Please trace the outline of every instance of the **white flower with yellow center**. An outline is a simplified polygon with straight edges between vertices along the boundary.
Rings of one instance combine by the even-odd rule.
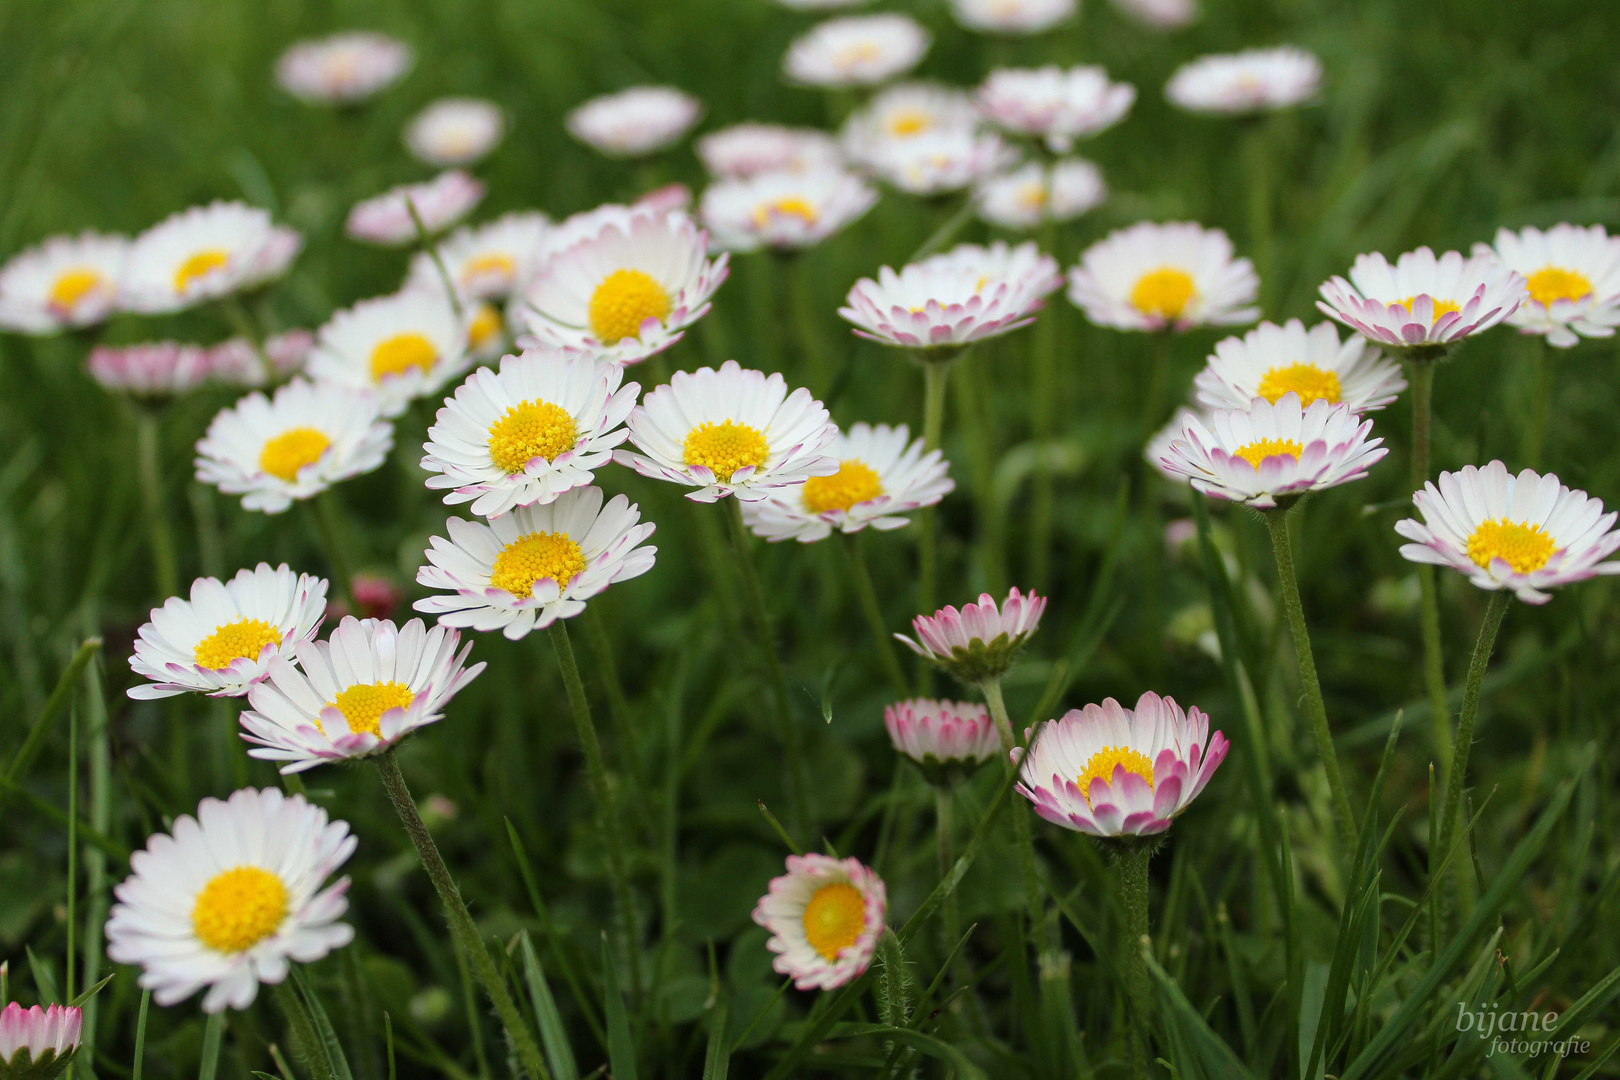
[[[655,387],[629,415],[630,442],[642,453],[616,450],[615,460],[646,476],[694,488],[686,497],[705,504],[733,494],[745,503],[763,500],[779,489],[796,487],[810,478],[837,473],[839,462],[825,451],[838,434],[824,406],[802,387],[789,392],[783,375],[746,369],[729,359],[718,370],[706,367],[693,372],[676,371],[669,384]]]
[[[1620,323],[1620,236],[1610,236],[1600,224],[1587,227],[1561,223],[1544,232],[1531,226],[1517,232],[1501,228],[1497,234],[1494,247],[1476,243],[1474,255],[1494,254],[1500,262],[1526,279],[1528,297],[1505,321],[1527,334],[1542,334],[1551,346],[1571,349],[1581,337],[1604,338],[1613,336]]]
[[[1349,281],[1337,276],[1320,286],[1319,310],[1378,344],[1399,349],[1413,349],[1422,354],[1443,353],[1467,337],[1485,331],[1512,315],[1529,296],[1525,278],[1489,254],[1467,258],[1454,250],[1437,257],[1427,246],[1401,255],[1393,266],[1379,253],[1358,255],[1352,267]]]
[[[758,535],[772,542],[792,538],[804,543],[820,541],[836,530],[852,534],[869,527],[881,530],[897,529],[909,523],[908,512],[937,503],[955,487],[940,449],[924,452],[923,440],[910,441],[908,427],[857,423],[825,448],[840,463],[837,473],[811,477],[798,487],[775,491],[767,500],[743,504],[744,522]]]
[[[1017,152],[995,133],[958,128],[944,128],[904,140],[891,140],[874,146],[863,163],[868,171],[897,190],[913,195],[932,196],[962,190],[1010,167],[1017,159]]]
[[[808,11],[834,10],[862,6],[872,1],[870,0],[776,0],[780,5],[791,10]]]
[[[903,15],[886,13],[830,19],[815,26],[792,42],[783,60],[784,75],[794,83],[831,88],[870,86],[883,83],[916,67],[931,45],[931,34],[913,19]]]
[[[119,303],[121,282],[130,241],[125,237],[86,231],[76,236],[56,236],[9,259],[0,270],[0,328],[33,335],[49,335],[65,329],[95,325],[113,314]]]
[[[796,250],[814,246],[858,220],[879,200],[878,191],[859,176],[837,167],[812,170],[757,173],[745,178],[715,181],[704,192],[701,205],[702,218],[716,248],[733,252],[748,252],[767,247],[777,250]]]
[[[972,97],[963,91],[933,82],[912,82],[894,85],[879,92],[865,105],[851,113],[840,130],[840,143],[852,162],[870,168],[890,151],[892,144],[906,144],[928,135],[950,131],[975,132],[981,123]]]
[[[251,685],[266,676],[271,658],[293,656],[298,645],[314,637],[324,617],[328,582],[312,575],[294,573],[284,564],[274,569],[262,562],[253,570],[242,569],[228,582],[209,577],[194,580],[188,600],[171,596],[139,629],[129,664],[134,673],[151,681],[128,689],[128,696],[141,701],[192,692],[224,697],[243,696]]]
[[[595,350],[617,363],[636,363],[677,343],[687,327],[708,313],[711,298],[728,274],[728,255],[707,260],[708,238],[685,213],[610,207],[586,221],[597,229],[545,260],[525,288],[515,315],[537,343]]]
[[[499,106],[490,101],[474,98],[444,98],[431,103],[408,124],[404,133],[404,143],[414,156],[425,163],[439,167],[470,164],[483,158],[500,142],[505,132],[505,117]]]
[[[250,709],[239,716],[252,757],[279,762],[282,774],[298,773],[320,764],[370,756],[388,750],[418,729],[441,719],[450,699],[483,671],[485,664],[464,665],[473,645],[469,642],[458,652],[460,633],[443,625],[428,629],[421,619],[412,619],[399,628],[392,621],[346,616],[327,642],[309,641],[298,646],[297,665],[280,656],[271,661],[267,679],[254,685],[249,693]]]
[[[295,501],[311,498],[339,481],[374,470],[383,463],[393,443],[392,425],[380,417],[377,394],[327,382],[313,383],[299,376],[276,390],[273,399],[255,391],[217,414],[197,446],[196,477],[200,482],[213,484],[226,494],[241,495],[244,509],[280,514]]]
[[[353,206],[345,222],[345,233],[353,239],[385,246],[402,246],[417,243],[423,230],[430,236],[434,236],[466,217],[483,198],[485,187],[480,181],[460,169],[451,169],[424,183],[401,185]]]
[[[339,312],[317,331],[316,344],[306,367],[310,376],[357,390],[375,391],[383,417],[398,417],[413,399],[433,394],[468,367],[467,340],[473,328],[458,321],[441,285],[439,289],[406,289],[393,295],[368,299]],[[464,314],[476,319],[479,308]]]
[[[545,214],[531,211],[512,213],[482,225],[460,228],[437,244],[437,251],[461,301],[506,298],[541,251],[551,227]],[[443,277],[429,252],[421,251],[412,256],[408,278],[410,284],[443,289]]]
[[[408,46],[394,38],[376,32],[352,31],[297,43],[281,55],[276,67],[277,81],[289,94],[309,104],[348,104],[370,97],[396,82],[408,72],[414,61],[413,53]]]
[[[445,522],[449,539],[434,536],[416,580],[423,586],[447,591],[415,602],[415,610],[437,615],[440,625],[486,631],[500,630],[511,641],[582,612],[588,601],[612,584],[639,576],[653,568],[657,548],[641,545],[657,528],[652,522],[642,523],[638,507],[620,493],[605,503],[602,489],[590,486],[571,490],[550,503],[521,507],[483,523],[452,517]]]
[[[744,122],[708,134],[697,140],[696,151],[705,168],[712,176],[722,179],[742,178],[765,172],[800,171],[842,166],[843,159],[836,140],[821,130],[752,122]]]
[[[1195,379],[1199,402],[1213,409],[1246,409],[1256,397],[1274,404],[1286,393],[1294,392],[1305,407],[1320,399],[1332,404],[1345,403],[1354,414],[1387,407],[1407,385],[1398,364],[1387,359],[1356,334],[1341,342],[1335,324],[1323,321],[1307,331],[1300,320],[1294,319],[1281,326],[1265,321],[1241,337],[1228,337],[1217,344],[1204,369]]]
[[[691,129],[703,112],[702,103],[677,88],[668,86],[640,86],[591,99],[572,111],[566,119],[567,130],[577,139],[607,156],[631,158],[643,157],[668,148],[677,142]]]
[[[1620,562],[1606,560],[1620,548],[1620,531],[1615,531],[1616,512],[1605,513],[1602,501],[1562,484],[1556,476],[1526,469],[1514,477],[1500,460],[1480,468],[1470,465],[1457,472],[1441,472],[1438,483],[1428,482],[1412,499],[1423,520],[1405,519],[1395,525],[1398,535],[1413,542],[1402,546],[1399,553],[1410,561],[1447,567],[1465,574],[1474,585],[1488,591],[1507,589],[1523,602],[1542,605],[1552,598],[1546,590],[1604,575],[1620,574]]]
[[[1205,56],[1179,67],[1165,87],[1166,98],[1173,104],[1192,112],[1233,115],[1289,108],[1309,102],[1319,95],[1323,66],[1314,54],[1291,45],[1272,48],[1247,50],[1237,53]]]
[[[278,788],[236,790],[226,801],[205,797],[195,813],[175,819],[171,833],[154,835],[130,858],[131,874],[113,890],[117,900],[106,924],[107,952],[112,961],[144,968],[138,982],[161,1007],[174,1005],[207,986],[201,1009],[208,1014],[251,1006],[261,983],[275,985],[288,978],[290,962],[312,963],[353,940],[353,927],[338,921],[347,909],[347,876],[324,888],[327,879],[349,858],[358,843],[346,822],[329,820],[327,812],[299,795],[284,795]]]
[[[1079,265],[1070,269],[1068,296],[1096,325],[1134,331],[1186,330],[1199,325],[1237,325],[1255,321],[1261,312],[1255,305],[1259,283],[1252,262],[1246,258],[1235,258],[1232,243],[1223,231],[1188,222],[1157,223],[1144,221],[1114,232],[1083,251]]]
[[[1111,82],[1104,67],[1082,64],[1065,69],[1053,64],[1039,69],[994,69],[978,89],[978,103],[986,119],[1009,133],[1043,139],[1054,153],[1067,153],[1077,139],[1093,136],[1121,122],[1136,100],[1136,88],[1131,84]]]
[[[1065,158],[1048,165],[1032,162],[979,183],[974,192],[974,202],[981,219],[1004,228],[1024,230],[1035,228],[1044,222],[1060,222],[1074,219],[1102,204],[1107,198],[1108,190],[1100,169],[1091,162],[1078,158]]]
[[[753,920],[771,933],[766,946],[775,955],[773,970],[792,979],[798,990],[830,990],[850,983],[868,970],[884,929],[887,909],[886,885],[877,874],[854,858],[839,859],[816,853],[786,857],[786,875],[774,878],[752,913]]]
[[[1160,472],[1165,478],[1178,483],[1187,483],[1187,476],[1171,469],[1164,463],[1170,452],[1171,444],[1183,438],[1183,432],[1189,420],[1195,420],[1207,428],[1213,423],[1212,414],[1202,407],[1183,406],[1179,408],[1173,418],[1149,437],[1143,452],[1144,460]]]
[[[1032,35],[1051,29],[1073,18],[1079,7],[1079,0],[951,0],[950,5],[956,20],[965,28],[986,33],[1012,35]]]
[[[137,236],[130,246],[125,264],[121,306],[146,314],[172,313],[241,290],[258,287],[282,275],[303,245],[298,232],[275,225],[267,211],[238,202],[218,201],[177,213]]]
[[[1199,12],[1197,0],[1113,0],[1114,7],[1138,23],[1151,29],[1167,31],[1183,28],[1197,19]]]

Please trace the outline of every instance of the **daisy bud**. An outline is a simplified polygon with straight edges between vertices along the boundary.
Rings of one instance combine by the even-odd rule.
[[[1239,115],[1282,109],[1307,103],[1319,94],[1323,66],[1314,54],[1291,45],[1274,48],[1246,50],[1235,54],[1206,55],[1179,68],[1166,85],[1165,96],[1171,103],[1187,111],[1212,114]]]
[[[895,749],[913,761],[933,785],[946,785],[965,778],[996,754],[1000,747],[999,737],[986,706],[979,704],[917,698],[895,703],[885,708],[885,724]]]
[[[935,663],[962,682],[977,685],[1003,676],[1038,626],[1048,600],[1031,592],[1025,596],[1015,586],[999,608],[990,593],[982,594],[978,602],[965,605],[959,610],[949,605],[931,616],[919,615],[912,620],[917,641],[897,633],[896,638],[920,656]]]
[[[567,130],[576,138],[609,157],[632,158],[643,157],[667,148],[681,139],[703,113],[702,103],[672,86],[640,86],[591,99],[571,112],[566,120]]]
[[[37,1005],[26,1009],[13,1001],[0,1010],[0,1074],[11,1080],[51,1080],[66,1069],[81,1044],[82,1009],[53,1003],[44,1009]]]
[[[820,23],[792,42],[783,60],[784,71],[790,82],[829,88],[869,86],[879,84],[916,67],[931,44],[931,34],[913,19],[899,14],[887,13],[837,18]]]
[[[1437,257],[1427,246],[1402,254],[1393,266],[1379,253],[1358,255],[1347,280],[1336,276],[1320,287],[1319,310],[1378,344],[1400,350],[1414,359],[1438,359],[1467,337],[1483,332],[1512,315],[1529,296],[1525,278],[1488,253],[1467,258],[1454,250]]]

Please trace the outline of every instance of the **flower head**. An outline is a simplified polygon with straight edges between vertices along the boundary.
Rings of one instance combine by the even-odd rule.
[[[989,593],[982,594],[977,602],[964,605],[960,610],[950,605],[929,616],[919,615],[912,620],[916,641],[899,634],[894,636],[918,655],[937,664],[963,683],[978,684],[1005,674],[1038,626],[1048,600],[1033,593],[1022,594],[1015,586],[1000,607]]]
[[[712,176],[722,179],[739,179],[761,173],[806,171],[841,166],[844,161],[836,140],[830,135],[820,130],[751,122],[733,125],[706,135],[697,140],[696,151],[705,168]]]
[[[918,698],[897,702],[885,708],[884,721],[894,748],[917,764],[933,784],[951,783],[968,775],[997,754],[1001,747],[999,736],[986,707],[980,704]]]
[[[950,126],[909,139],[884,141],[865,151],[863,165],[868,171],[897,190],[918,196],[935,196],[967,188],[1007,168],[1017,160],[1017,153],[996,133]]]
[[[319,331],[308,365],[310,376],[357,391],[370,391],[376,395],[382,416],[392,418],[402,413],[413,399],[433,394],[467,368],[470,361],[466,349],[468,329],[457,318],[441,286],[439,290],[407,289],[392,295],[368,299],[335,314]]]
[[[1232,243],[1223,231],[1185,222],[1164,223],[1143,222],[1114,232],[1085,250],[1078,265],[1069,270],[1069,297],[1097,325],[1135,331],[1186,330],[1199,325],[1236,325],[1254,321],[1260,315],[1255,303],[1259,283],[1252,263],[1246,258],[1235,258]]]
[[[1171,469],[1166,463],[1172,443],[1184,439],[1183,433],[1190,419],[1195,420],[1207,428],[1213,424],[1212,412],[1202,407],[1182,406],[1172,419],[1150,436],[1143,452],[1143,458],[1167,479],[1179,483],[1186,483],[1188,479],[1183,473]]]
[[[966,28],[986,33],[1013,35],[1030,35],[1043,32],[1073,18],[1079,6],[1079,0],[951,0],[950,5],[956,20]]]
[[[408,72],[414,61],[413,53],[408,46],[394,38],[376,32],[354,31],[297,43],[282,54],[277,64],[277,82],[291,95],[309,104],[349,104],[372,96],[396,82]]]
[[[126,237],[86,231],[76,236],[56,236],[9,259],[0,270],[0,328],[35,335],[49,335],[68,329],[95,325],[113,314],[119,303],[125,264],[130,242]]]
[[[19,1080],[51,1080],[62,1073],[74,1057],[81,1043],[82,1011],[80,1007],[51,1004],[46,1007],[35,1005],[25,1010],[20,1004],[11,1001],[0,1012],[0,1074]]]
[[[537,212],[517,212],[477,226],[460,228],[437,244],[437,251],[464,307],[467,301],[499,299],[507,296],[524,277],[541,251],[550,230],[550,223],[544,214]],[[407,283],[443,291],[443,278],[430,252],[422,251],[412,257]]]
[[[216,372],[209,350],[199,346],[168,341],[124,346],[95,345],[86,362],[86,369],[92,378],[105,389],[145,399],[157,399],[180,395],[215,381]]]
[[[699,119],[703,110],[701,102],[676,88],[667,86],[640,86],[591,99],[571,112],[566,121],[567,130],[576,138],[609,157],[643,157],[667,148],[681,139]]]
[[[868,103],[852,112],[840,130],[840,142],[851,161],[870,168],[889,151],[927,136],[948,132],[975,132],[980,125],[980,118],[970,95],[958,89],[933,82],[907,82],[888,87],[875,94]]]
[[[398,186],[353,206],[345,223],[345,233],[353,239],[385,246],[402,246],[415,243],[419,237],[417,222],[412,215],[413,208],[427,234],[436,235],[465,217],[482,200],[485,190],[483,183],[462,170],[452,169],[441,173],[431,181]]]
[[[193,207],[173,215],[137,236],[130,246],[124,268],[122,306],[147,314],[174,312],[245,289],[257,288],[282,275],[301,249],[302,238],[296,231],[275,225],[267,211],[238,202],[217,201],[206,206]]]
[[[471,164],[485,157],[501,140],[505,132],[505,117],[499,106],[490,101],[474,98],[444,98],[431,103],[408,124],[404,133],[404,142],[411,154],[427,164],[440,167]]]
[[[1276,404],[1286,392],[1295,392],[1305,407],[1321,399],[1333,404],[1344,402],[1354,414],[1379,409],[1391,403],[1407,385],[1398,367],[1356,334],[1341,343],[1335,324],[1323,321],[1309,330],[1296,318],[1281,326],[1265,321],[1241,337],[1229,337],[1217,343],[1205,369],[1195,379],[1199,402],[1214,409],[1246,409],[1256,397]]]
[[[1027,230],[1046,222],[1060,222],[1077,218],[1105,201],[1109,192],[1099,168],[1085,159],[1071,157],[1058,160],[1049,166],[1038,162],[1029,162],[1015,169],[980,182],[974,190],[974,201],[980,219],[1003,228]]]
[[[315,335],[306,329],[291,329],[267,338],[257,347],[246,338],[236,337],[225,340],[205,350],[204,363],[213,380],[224,384],[247,387],[261,386],[270,381],[295,374],[303,369],[314,347]]]
[[[1197,19],[1199,12],[1197,0],[1113,0],[1114,7],[1138,23],[1151,29],[1167,31],[1183,28]]]
[[[791,977],[799,990],[839,988],[859,977],[869,968],[885,925],[887,902],[886,886],[876,873],[853,858],[839,859],[814,853],[786,857],[787,874],[773,879],[752,913],[753,920],[771,933],[766,946],[776,956],[772,966],[777,973]]]
[[[932,36],[919,23],[904,15],[886,13],[835,18],[820,23],[792,42],[784,58],[784,72],[791,82],[830,88],[869,86],[883,83],[916,67],[930,46]]]
[[[1505,321],[1525,334],[1543,334],[1550,345],[1560,348],[1572,348],[1581,337],[1602,338],[1613,336],[1620,321],[1620,236],[1611,237],[1601,225],[1585,227],[1561,223],[1544,232],[1531,226],[1516,233],[1506,229],[1498,230],[1494,248],[1476,243],[1474,255],[1494,255],[1503,265],[1525,277],[1528,296]]]
[[[716,181],[704,191],[700,213],[716,247],[733,252],[747,252],[767,247],[778,250],[795,250],[814,246],[858,220],[878,201],[879,192],[859,176],[837,167],[808,170],[764,172],[741,178]]]
[[[1427,246],[1401,255],[1393,266],[1379,253],[1358,255],[1347,281],[1337,275],[1321,286],[1318,309],[1378,344],[1428,354],[1445,351],[1467,337],[1485,331],[1513,314],[1528,297],[1526,278],[1488,254],[1467,258],[1452,250],[1437,258]]]
[[[1112,82],[1101,66],[1079,65],[1066,69],[1051,65],[1034,69],[994,69],[978,89],[978,101],[986,119],[1010,133],[1043,139],[1054,153],[1067,153],[1077,139],[1093,136],[1120,122],[1130,110],[1137,96],[1134,85]]]
[[[1232,115],[1282,109],[1306,103],[1318,96],[1323,68],[1316,55],[1291,45],[1274,48],[1246,50],[1238,53],[1205,56],[1179,67],[1165,87],[1166,98],[1173,104],[1192,112]]]

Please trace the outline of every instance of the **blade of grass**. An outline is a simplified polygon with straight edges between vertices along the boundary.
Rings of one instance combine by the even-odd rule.
[[[519,933],[519,945],[522,957],[525,980],[533,1003],[538,1027],[549,1063],[556,1080],[578,1080],[577,1064],[564,1026],[547,982],[543,966],[526,930]]]

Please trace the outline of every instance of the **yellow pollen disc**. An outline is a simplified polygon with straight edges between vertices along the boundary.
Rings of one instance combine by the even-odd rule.
[[[214,875],[198,895],[191,914],[193,931],[203,944],[221,953],[240,953],[275,933],[288,914],[289,900],[287,887],[275,873],[253,866],[239,866]]]
[[[1594,290],[1590,280],[1578,271],[1564,269],[1549,265],[1529,275],[1527,281],[1530,298],[1536,302],[1549,307],[1558,300],[1578,300],[1590,295]]]
[[[1048,193],[1045,184],[1029,184],[1021,189],[1017,200],[1021,208],[1030,211],[1037,211],[1044,208],[1048,200]]]
[[[902,137],[920,134],[933,126],[932,117],[926,111],[915,109],[904,109],[897,112],[890,118],[888,126],[892,135]]]
[[[197,281],[225,267],[229,260],[228,252],[222,249],[207,249],[196,253],[186,259],[176,271],[174,279],[174,285],[176,293],[184,293]]]
[[[460,277],[463,284],[486,274],[497,274],[505,278],[511,278],[515,273],[515,260],[508,254],[497,252],[490,252],[477,255],[467,260],[463,265]]]
[[[510,474],[522,473],[528,461],[538,456],[550,462],[575,445],[577,432],[574,418],[560,406],[536,399],[510,407],[489,429],[489,451],[494,463]]]
[[[1185,271],[1171,267],[1160,267],[1143,275],[1137,282],[1130,295],[1130,303],[1142,313],[1172,319],[1180,316],[1196,293],[1194,281]]]
[[[1100,779],[1111,784],[1116,767],[1123,767],[1127,772],[1136,774],[1145,780],[1149,786],[1153,786],[1154,776],[1153,763],[1143,754],[1129,747],[1107,746],[1093,754],[1076,781],[1079,788],[1090,806],[1089,790],[1093,780]]]
[[[525,535],[507,545],[496,558],[491,574],[491,585],[523,598],[531,597],[536,581],[552,579],[562,588],[586,568],[586,561],[579,545],[565,533],[536,532]]]
[[[1436,323],[1446,314],[1461,311],[1460,305],[1451,301],[1431,297],[1433,308],[1433,318]],[[1417,297],[1410,296],[1399,302],[1403,306],[1410,312]]]
[[[1543,567],[1555,552],[1555,540],[1538,525],[1514,522],[1504,519],[1484,520],[1467,539],[1467,553],[1471,560],[1482,568],[1487,568],[1494,558],[1501,557],[1518,573],[1530,573]]]
[[[764,228],[775,216],[788,216],[797,217],[807,225],[813,225],[818,219],[818,215],[814,207],[805,199],[795,196],[791,196],[762,204],[755,209],[752,216],[756,228]]]
[[[330,446],[330,439],[318,429],[298,426],[268,440],[262,449],[259,461],[260,467],[264,472],[290,483],[295,482],[301,469],[318,461]]]
[[[380,738],[380,716],[393,707],[408,708],[414,698],[413,693],[403,684],[395,681],[373,684],[357,684],[344,689],[330,704],[342,713],[352,732],[364,732]]]
[[[234,661],[241,658],[256,659],[266,645],[279,645],[282,639],[280,632],[271,624],[259,619],[243,618],[218,626],[215,631],[197,643],[193,649],[194,661],[199,667],[215,671],[225,670]]]
[[[836,510],[847,510],[858,503],[876,498],[885,493],[878,473],[858,459],[843,460],[837,473],[827,476],[810,477],[801,488],[804,508],[811,513],[818,514]]]
[[[426,336],[415,332],[407,332],[392,336],[380,342],[373,348],[369,363],[370,374],[374,381],[379,382],[386,376],[399,376],[413,368],[428,373],[439,358],[438,349]]]
[[[604,344],[615,344],[626,338],[639,339],[641,326],[649,317],[662,322],[672,311],[671,297],[656,280],[645,272],[634,269],[619,269],[610,274],[598,285],[589,302],[588,315],[593,334]]]
[[[476,351],[486,344],[502,331],[504,324],[499,310],[492,304],[482,303],[468,325],[467,342],[469,348]]]
[[[808,943],[826,960],[835,961],[840,951],[855,944],[865,924],[865,900],[859,890],[847,883],[840,882],[823,886],[816,891],[806,906],[802,917]]]
[[[683,461],[687,466],[706,466],[721,482],[728,482],[738,469],[748,466],[761,466],[769,457],[769,446],[762,433],[751,426],[726,420],[720,423],[705,422],[692,429],[686,437],[683,446]]]
[[[1279,439],[1263,439],[1248,444],[1237,449],[1234,455],[1245,460],[1258,470],[1267,457],[1286,455],[1296,459],[1303,453],[1303,445],[1299,441]]]
[[[50,290],[47,298],[48,306],[57,310],[71,312],[85,296],[98,286],[103,280],[99,273],[89,268],[74,268],[64,272],[57,277]]]
[[[1335,372],[1323,370],[1313,364],[1298,363],[1283,367],[1274,367],[1267,371],[1258,386],[1258,395],[1273,404],[1290,391],[1298,394],[1302,406],[1307,406],[1317,400],[1325,400],[1332,405],[1340,402],[1342,390],[1340,380]]]

